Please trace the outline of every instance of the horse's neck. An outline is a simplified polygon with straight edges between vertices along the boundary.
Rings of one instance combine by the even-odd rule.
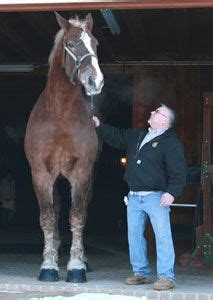
[[[64,97],[66,97],[68,95],[72,95],[72,99],[74,100],[76,96],[78,99],[81,94],[81,86],[78,84],[74,85],[69,82],[69,79],[65,73],[65,71],[56,67],[52,69],[51,73],[48,78],[46,86],[45,91],[48,91],[51,98],[52,98],[54,94],[55,97],[53,98],[56,98],[63,93]]]
[[[63,61],[61,52],[63,51],[62,47],[60,47],[56,52],[54,58],[53,58],[49,73],[46,87],[44,92],[46,101],[50,102],[51,100],[51,105],[57,104],[59,103],[61,107],[63,101],[67,102],[68,98],[70,103],[70,101],[78,101],[82,99],[81,87],[78,84],[74,85],[69,82],[69,78],[67,76],[63,67]]]

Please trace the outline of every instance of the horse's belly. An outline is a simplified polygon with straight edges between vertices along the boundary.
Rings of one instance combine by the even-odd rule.
[[[71,169],[77,161],[83,164],[87,163],[91,165],[93,164],[96,158],[98,145],[98,141],[97,136],[94,129],[90,130],[84,130],[84,135],[74,135],[72,131],[72,133],[63,132],[59,130],[53,131],[44,126],[40,128],[37,126],[33,131],[32,127],[31,130],[26,133],[25,146],[25,151],[29,162],[32,167],[36,165],[42,168],[44,167],[50,173],[59,173],[65,169]]]

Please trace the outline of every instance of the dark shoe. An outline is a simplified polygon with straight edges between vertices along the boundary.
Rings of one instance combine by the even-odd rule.
[[[151,279],[146,278],[136,273],[135,272],[134,276],[127,278],[125,282],[126,284],[131,285],[147,284],[148,284],[152,283]]]
[[[158,290],[168,290],[174,288],[176,287],[174,286],[176,286],[174,282],[166,278],[160,278],[154,283],[153,288],[153,289]]]

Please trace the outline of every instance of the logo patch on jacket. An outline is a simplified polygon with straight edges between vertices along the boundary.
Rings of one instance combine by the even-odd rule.
[[[159,142],[153,142],[152,145],[152,147],[155,147],[153,148],[157,147],[158,143]]]

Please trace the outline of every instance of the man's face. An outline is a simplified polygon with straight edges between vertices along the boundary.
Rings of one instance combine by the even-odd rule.
[[[156,109],[156,110],[151,112],[150,119],[149,117],[148,122],[153,129],[157,129],[168,128],[170,123],[170,113],[166,107],[165,106],[161,106]]]

